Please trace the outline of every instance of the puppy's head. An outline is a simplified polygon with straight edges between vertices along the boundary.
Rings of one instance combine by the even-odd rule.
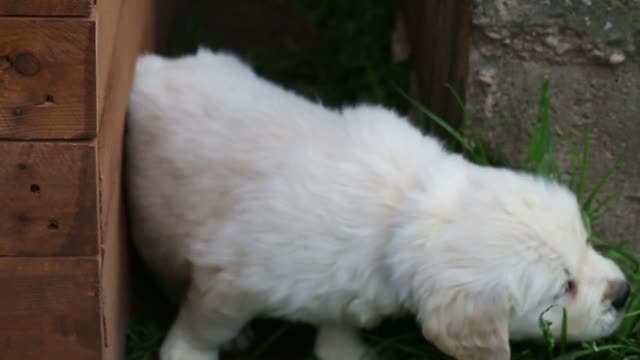
[[[416,306],[425,337],[449,354],[461,359],[510,359],[509,339],[542,338],[540,316],[551,323],[552,334],[559,336],[562,332],[563,307],[567,311],[568,338],[574,340],[590,340],[611,334],[621,322],[629,294],[629,286],[618,266],[598,253],[589,245],[579,205],[574,195],[562,186],[505,170],[477,168],[477,176],[452,176],[449,181],[461,185],[454,190],[446,186],[412,200],[420,215],[414,216],[414,223],[399,234],[413,238],[411,255],[418,264],[411,280]],[[422,261],[415,257],[422,253]]]

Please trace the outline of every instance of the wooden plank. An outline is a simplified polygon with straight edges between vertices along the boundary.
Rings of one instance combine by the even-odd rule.
[[[122,358],[124,353],[126,323],[128,310],[128,292],[124,213],[122,193],[122,182],[123,144],[126,110],[136,61],[139,54],[155,46],[155,31],[159,4],[157,0],[123,1],[116,24],[109,18],[109,23],[118,30],[110,41],[118,45],[108,50],[100,46],[102,64],[110,64],[108,69],[99,69],[99,88],[104,88],[101,110],[99,119],[98,153],[100,218],[100,228],[102,255],[101,281],[103,305],[103,359],[114,360]],[[104,13],[100,12],[100,28],[104,25]]]
[[[97,64],[98,114],[102,114],[108,86],[112,86],[109,80],[110,72],[113,68],[114,51],[122,46],[128,46],[133,42],[135,46],[135,37],[131,38],[131,34],[123,35],[121,31],[117,35],[116,30],[120,29],[119,22],[131,4],[124,5],[123,0],[99,1],[97,7],[98,29],[98,49]],[[146,3],[147,0],[141,0],[143,6],[148,6],[148,13],[138,19],[137,24],[131,26],[137,27],[136,31],[143,31],[146,37],[144,49],[138,51],[146,51],[159,48],[168,30],[169,16],[173,7],[173,0],[155,0],[150,4]],[[99,121],[98,130],[100,125]]]
[[[0,229],[0,256],[66,256],[97,255],[97,208],[95,146],[91,143],[0,142]]]
[[[98,61],[97,78],[98,100],[98,133],[99,211],[99,220],[101,255],[101,307],[102,338],[101,359],[105,360],[109,359],[118,360],[124,357],[129,304],[127,273],[127,256],[125,243],[124,212],[122,205],[121,175],[123,130],[124,114],[118,100],[122,97],[128,98],[128,90],[113,84],[118,81],[118,74],[128,69],[118,65],[125,65],[130,59],[114,57],[121,53],[121,44],[126,48],[130,42],[127,36],[136,37],[136,33],[132,32],[123,36],[120,29],[120,24],[124,11],[131,6],[123,6],[124,0],[99,1],[98,6]]]
[[[3,39],[0,43],[0,138],[8,139],[81,139],[94,137],[96,132],[95,47],[95,21],[66,19],[62,20],[42,19],[0,18],[0,35]]]
[[[451,88],[464,100],[466,79],[468,74],[472,18],[472,7],[471,0],[448,1],[436,0],[407,0],[404,12],[417,80],[416,85],[419,98],[429,109],[446,120],[455,127],[461,126],[464,119],[464,113]],[[434,130],[444,136],[449,136],[437,126]]]
[[[0,359],[40,360],[44,359],[95,360],[100,358],[100,332],[97,259],[66,259],[0,258],[0,284],[2,284],[2,294],[0,298]]]
[[[97,19],[98,35],[97,62],[97,113],[101,114],[103,110],[104,100],[109,82],[109,72],[111,69],[113,53],[118,47],[116,43],[116,34],[118,30],[118,23],[121,16],[123,0],[110,0],[108,1],[99,1],[96,7],[97,9],[96,15]],[[126,44],[128,39],[118,39]],[[98,123],[98,132],[100,131]]]
[[[91,14],[93,2],[92,0],[2,0],[0,3],[0,16],[88,16]]]

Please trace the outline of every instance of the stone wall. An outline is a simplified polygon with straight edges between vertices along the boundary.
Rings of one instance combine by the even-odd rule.
[[[559,154],[565,169],[569,167],[569,144],[574,143],[581,149],[586,129],[591,128],[592,156],[590,178],[592,184],[610,168],[617,157],[622,156],[625,161],[606,189],[607,194],[623,188],[621,199],[614,203],[611,210],[596,226],[601,236],[610,241],[631,241],[640,249],[640,1],[576,0],[475,0],[474,5],[470,67],[467,88],[467,103],[475,113],[474,128],[487,137],[491,144],[497,144],[512,161],[521,163],[527,148],[529,130],[536,118],[538,96],[545,76],[551,81],[552,102],[555,112],[553,120]]]

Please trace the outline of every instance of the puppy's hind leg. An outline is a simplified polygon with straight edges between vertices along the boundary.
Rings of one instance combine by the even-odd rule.
[[[345,326],[335,325],[327,325],[319,327],[314,349],[314,353],[317,358],[321,360],[372,360],[376,359],[375,355],[360,339],[357,329]]]
[[[160,353],[160,360],[219,360],[218,352],[221,346],[235,337],[250,319],[248,312],[239,311],[238,303],[229,298],[225,298],[223,293],[219,295],[210,293],[204,294],[191,286],[177,317],[163,343]]]

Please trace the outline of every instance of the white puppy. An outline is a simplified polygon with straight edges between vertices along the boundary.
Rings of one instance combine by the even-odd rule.
[[[561,185],[509,170],[477,166],[444,150],[435,139],[422,135],[403,118],[385,108],[363,105],[334,111],[307,100],[258,77],[249,67],[231,55],[201,50],[197,54],[172,60],[148,54],[139,60],[130,105],[127,152],[130,213],[136,245],[163,285],[182,300],[181,311],[161,349],[161,360],[217,360],[219,346],[233,338],[250,319],[261,314],[312,323],[320,328],[314,351],[323,360],[354,360],[366,351],[357,336],[357,328],[374,326],[383,317],[404,312],[415,313],[426,339],[457,359],[509,359],[509,339],[540,337],[539,316],[554,305],[545,315],[556,335],[560,332],[563,306],[568,312],[569,338],[579,341],[608,335],[619,325],[630,289],[619,267],[590,248],[576,198]]]

